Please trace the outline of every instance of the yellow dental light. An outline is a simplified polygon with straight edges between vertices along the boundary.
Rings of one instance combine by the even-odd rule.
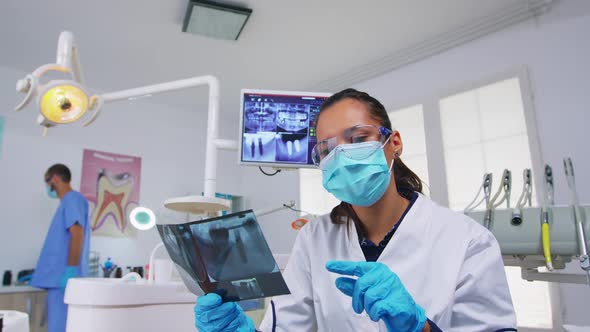
[[[40,111],[43,116],[48,122],[56,124],[66,124],[74,122],[84,115],[88,108],[89,102],[88,97],[84,90],[72,81],[65,82],[56,82],[49,85],[45,91],[40,97],[39,104]]]

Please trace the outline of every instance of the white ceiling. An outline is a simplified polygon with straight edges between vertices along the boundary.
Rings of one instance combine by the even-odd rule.
[[[222,85],[222,107],[225,113],[238,110],[240,88],[253,88],[304,90],[318,83],[343,74],[350,69],[364,65],[417,43],[468,23],[506,7],[527,0],[384,0],[362,1],[340,0],[307,0],[289,1],[267,0],[243,0],[238,2],[254,10],[238,41],[217,40],[180,32],[188,0],[103,0],[99,1],[77,0],[0,0],[0,64],[28,73],[41,64],[55,61],[55,54],[59,32],[65,29],[74,32],[79,46],[86,84],[103,92],[207,74],[217,75]],[[176,93],[166,97],[154,97],[154,102],[185,108],[194,107],[195,98],[203,95],[204,91]]]

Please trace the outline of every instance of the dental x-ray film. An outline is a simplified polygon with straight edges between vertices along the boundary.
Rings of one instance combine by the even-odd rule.
[[[289,290],[260,228],[253,211],[246,211],[209,219],[182,224],[168,225],[158,225],[158,230],[165,246],[181,277],[189,290],[197,295],[214,292],[222,296],[224,301],[239,301],[279,295],[290,294]]]

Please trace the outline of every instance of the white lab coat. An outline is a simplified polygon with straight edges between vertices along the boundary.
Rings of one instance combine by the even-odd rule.
[[[444,331],[493,331],[506,328],[516,328],[516,319],[508,287],[498,243],[488,230],[464,215],[440,206],[424,196],[420,195],[378,259],[398,275],[412,297],[426,312],[428,318]],[[325,264],[329,260],[365,261],[354,226],[332,224],[328,214],[308,223],[299,233],[283,276],[292,294],[274,297],[275,311],[268,309],[259,330],[266,332],[273,331],[273,315],[277,331],[334,331],[338,332],[359,331],[388,331],[382,321],[373,322],[366,313],[357,314],[352,310],[351,298],[340,292],[335,286],[335,279],[340,276],[326,271]]]

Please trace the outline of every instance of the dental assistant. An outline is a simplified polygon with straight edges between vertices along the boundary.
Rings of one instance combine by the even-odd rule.
[[[402,161],[403,144],[399,133],[393,129],[384,106],[368,94],[352,89],[347,89],[332,96],[322,105],[317,123],[317,144],[311,153],[314,161],[323,172],[323,187],[342,202],[328,214],[310,222],[300,231],[283,275],[292,294],[274,297],[259,330],[264,331],[387,331],[391,332],[448,331],[516,331],[516,321],[498,242],[488,230],[466,216],[438,205],[422,194],[422,182]],[[195,307],[196,326],[201,331],[255,331],[253,323],[234,302],[221,303],[219,295],[209,294],[199,298]]]
[[[70,184],[71,178],[71,173],[68,167],[62,164],[55,164],[48,169],[45,174],[45,180],[47,193],[50,198],[59,199],[60,203],[50,225],[36,268],[31,281],[32,286],[47,289],[48,332],[65,332],[67,316],[67,306],[64,302],[64,294],[67,283],[70,278],[88,276],[88,265],[90,241],[89,212],[88,202],[82,194],[73,190]]]

